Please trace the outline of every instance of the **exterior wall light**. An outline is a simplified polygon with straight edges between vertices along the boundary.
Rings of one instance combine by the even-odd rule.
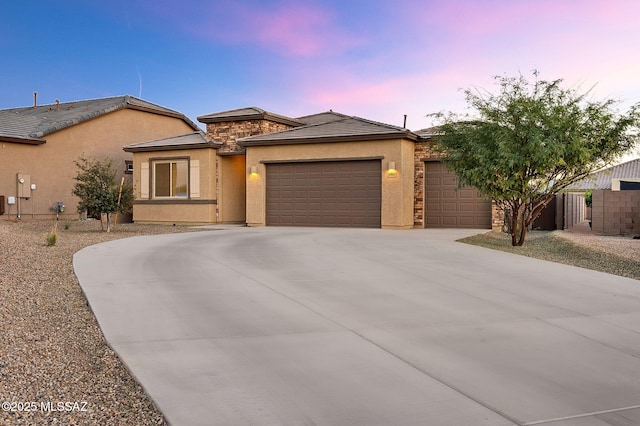
[[[397,176],[396,162],[392,161],[388,163],[387,173],[388,177],[392,178]]]
[[[257,171],[257,167],[255,166],[251,166],[249,172],[250,170],[250,176],[255,177],[259,176],[258,175]]]

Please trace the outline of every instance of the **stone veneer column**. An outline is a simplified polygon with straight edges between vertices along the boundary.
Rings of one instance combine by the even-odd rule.
[[[414,227],[423,228],[424,226],[424,182],[425,164],[424,159],[438,158],[431,148],[432,142],[428,141],[415,142],[414,157]]]
[[[261,134],[270,133],[286,130],[292,128],[292,126],[267,120],[259,119],[261,120],[249,120],[229,121],[210,123],[206,123],[206,134],[212,140],[222,142],[223,144],[218,153],[244,153],[245,149],[237,143],[237,139]]]

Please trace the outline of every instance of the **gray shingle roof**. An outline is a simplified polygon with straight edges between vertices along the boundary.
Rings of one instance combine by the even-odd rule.
[[[304,124],[304,123],[295,119],[267,111],[257,107],[247,107],[198,116],[197,120],[203,123],[212,123],[230,121],[255,120],[263,119],[293,126],[299,126]]]
[[[567,190],[572,191],[585,191],[591,189],[611,189],[612,183],[612,179],[617,178],[621,179],[628,178],[640,178],[640,158],[638,159],[623,163],[594,173],[586,178],[571,185]]]
[[[221,147],[222,143],[210,141],[203,132],[199,131],[193,133],[182,135],[156,140],[133,144],[123,147],[124,151],[129,152],[159,151],[176,150],[199,148],[212,148],[217,149]]]
[[[35,107],[25,107],[0,110],[0,138],[15,142],[34,143],[45,143],[44,137],[49,134],[111,112],[121,109],[130,108],[178,118],[182,119],[195,130],[199,130],[198,126],[181,113],[128,95],[113,97],[61,103],[59,105],[53,104],[42,105]]]
[[[343,115],[336,117],[337,113],[332,113],[336,119],[326,122],[322,122],[279,132],[257,135],[238,139],[238,143],[243,146],[253,146],[277,144],[318,143],[360,141],[399,138],[405,138],[413,140],[418,139],[416,134],[404,128],[368,120],[362,118]]]
[[[330,110],[331,111],[300,117],[296,118],[307,125],[316,124],[320,124],[339,120],[345,118],[349,118],[346,115],[334,112]]]

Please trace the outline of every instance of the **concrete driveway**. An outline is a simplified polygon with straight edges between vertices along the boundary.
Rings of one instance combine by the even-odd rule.
[[[640,281],[508,254],[453,242],[469,232],[449,230],[396,231],[339,229],[239,228],[226,230],[132,238],[91,246],[75,254],[74,266],[81,285],[108,341],[173,425],[508,425],[591,426],[640,424]]]

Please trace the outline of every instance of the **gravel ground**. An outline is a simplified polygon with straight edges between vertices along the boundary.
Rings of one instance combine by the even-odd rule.
[[[510,235],[499,232],[489,232],[458,240],[466,243],[478,245],[489,248],[555,262],[562,263],[640,280],[640,241],[631,237],[604,236],[592,235],[586,222],[583,227],[577,227],[569,231],[530,231],[527,235],[524,247],[511,247]]]
[[[45,236],[52,228],[52,222],[16,222],[0,220],[0,404],[0,425],[166,425],[163,417],[106,342],[80,288],[72,268],[72,255],[83,247],[109,240],[137,235],[187,231],[189,228],[127,224],[118,226],[117,232],[101,232],[99,222],[59,222],[57,246],[46,247]]]
[[[84,247],[109,240],[139,235],[189,231],[190,228],[130,224],[118,225],[117,232],[101,233],[99,222],[59,222],[58,245],[46,247],[45,237],[52,227],[52,222],[17,222],[0,220],[0,350],[0,403],[4,403],[0,412],[0,425],[165,425],[165,420],[113,351],[107,345],[75,277],[72,266],[72,254]],[[551,233],[585,247],[611,253],[640,262],[640,241],[629,238],[592,236],[587,229],[575,229],[574,232],[558,231]]]
[[[587,222],[585,222],[574,227],[569,231],[556,231],[555,234],[562,237],[570,240],[579,245],[611,253],[640,262],[640,240],[634,239],[630,236],[600,236],[592,234]]]

